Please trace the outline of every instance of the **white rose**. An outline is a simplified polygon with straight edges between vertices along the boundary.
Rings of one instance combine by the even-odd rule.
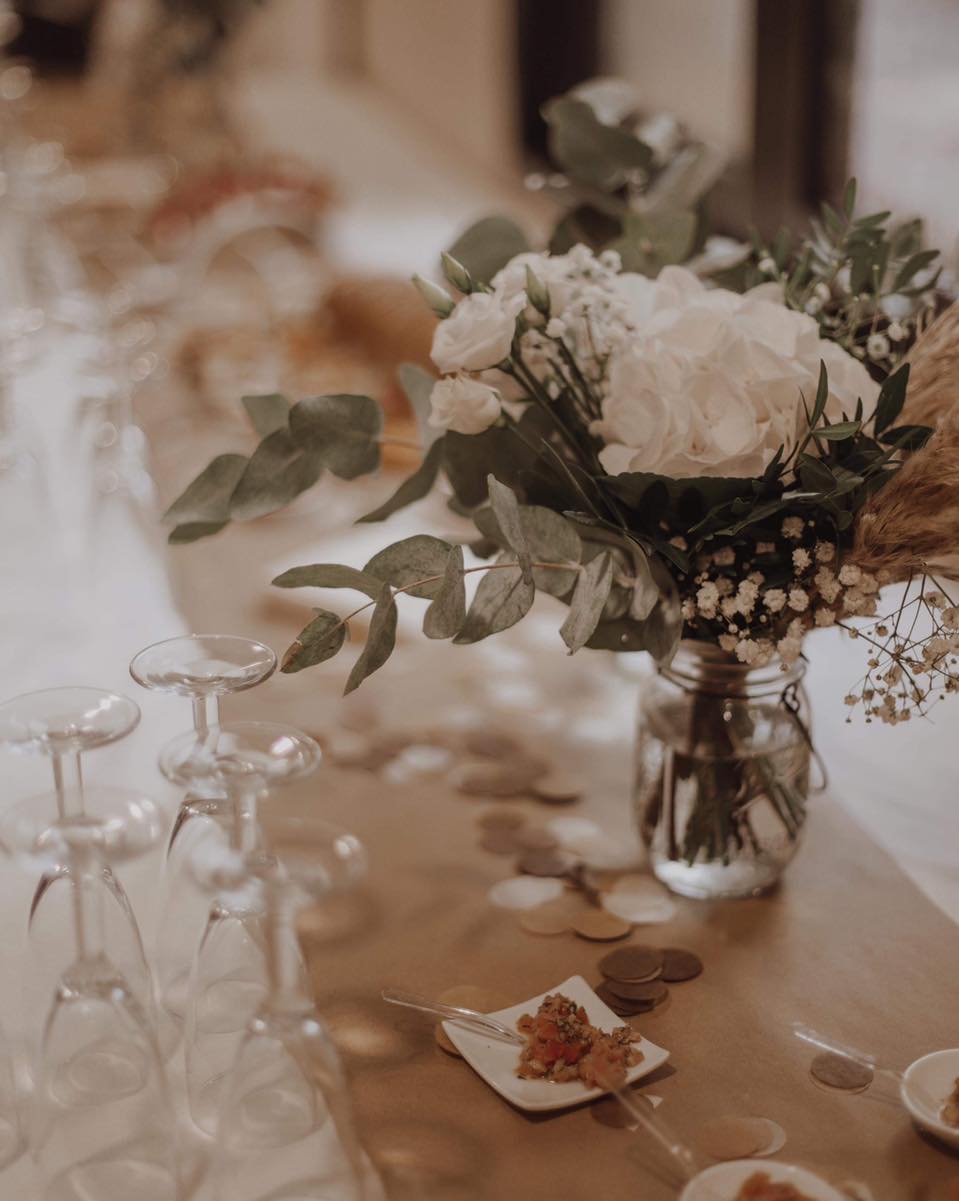
[[[868,412],[878,396],[878,387],[861,364],[835,343],[821,339],[814,319],[786,308],[766,291],[740,295],[719,289],[707,290],[697,278],[683,268],[670,267],[654,281],[637,276],[621,275],[619,289],[628,306],[632,331],[611,356],[601,420],[593,428],[607,442],[599,457],[608,472],[651,471],[676,477],[761,474],[781,444],[789,451],[795,442],[801,395],[811,407],[816,392],[821,359],[826,363],[831,388],[826,413],[835,421],[844,411],[850,414],[860,396]]]
[[[468,376],[458,375],[444,378],[437,381],[431,393],[431,412],[428,422],[431,426],[469,435],[479,434],[494,424],[501,414],[501,399],[496,390]]]
[[[477,371],[492,367],[509,357],[516,324],[516,318],[526,305],[525,292],[506,299],[491,293],[473,293],[459,302],[452,314],[436,327],[432,348],[432,359],[441,372],[448,373],[460,370]]]

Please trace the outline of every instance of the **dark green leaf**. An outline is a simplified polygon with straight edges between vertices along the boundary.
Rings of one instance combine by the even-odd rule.
[[[426,496],[431,490],[437,477],[443,456],[442,438],[431,445],[422,462],[415,472],[404,480],[389,498],[376,508],[358,519],[358,523],[370,523],[382,521],[394,513]]]
[[[837,485],[837,479],[833,472],[822,460],[803,453],[799,458],[799,475],[803,487],[809,491],[827,493],[831,492]]]
[[[305,627],[287,650],[282,660],[281,671],[290,674],[294,673],[332,658],[342,648],[346,635],[346,624],[337,614],[327,611],[319,611],[312,621]]]
[[[572,654],[585,645],[594,632],[603,614],[611,590],[614,573],[612,559],[609,553],[604,552],[593,559],[581,570],[570,601],[569,613],[560,630],[561,636]]]
[[[632,545],[633,571],[634,582],[630,604],[630,616],[635,620],[642,621],[649,617],[660,596],[660,591],[653,577],[648,556],[638,546]]]
[[[263,438],[274,432],[287,426],[290,403],[282,394],[274,394],[243,396],[242,403],[258,435]]]
[[[591,105],[567,95],[547,102],[542,111],[549,127],[548,138],[550,157],[574,178],[605,191],[612,191],[620,187],[634,172],[647,170],[652,162],[652,152],[648,146],[626,130],[601,123]]]
[[[939,257],[939,250],[926,250],[913,253],[898,270],[892,288],[894,292],[908,285],[914,276],[920,271],[927,267]]]
[[[424,615],[423,632],[429,639],[442,639],[453,637],[462,626],[466,615],[466,600],[463,551],[461,546],[455,546],[449,551],[443,580],[440,588]]]
[[[477,222],[464,231],[449,249],[449,254],[467,269],[475,282],[488,283],[496,273],[517,255],[532,249],[523,231],[510,219],[502,216],[491,216]]]
[[[382,579],[376,576],[345,565],[330,563],[321,563],[298,566],[285,571],[272,580],[272,585],[283,588],[316,587],[339,589],[343,588],[356,590],[375,600],[382,590]]]
[[[285,426],[264,438],[252,455],[230,498],[230,510],[232,518],[239,521],[251,520],[276,511],[288,504],[317,481],[322,471],[322,464],[318,457],[296,444]]]
[[[591,649],[609,650],[619,652],[635,652],[647,650],[645,624],[626,617],[600,622],[585,645]]]
[[[820,420],[824,414],[829,395],[828,376],[825,362],[821,360],[816,397],[809,423],[811,429],[815,429]]]
[[[484,503],[488,495],[486,479],[489,473],[494,471],[500,481],[516,490],[523,472],[536,469],[542,458],[510,430],[493,427],[477,435],[465,435],[448,430],[443,439],[443,453],[444,469],[455,494],[459,501],[469,509]]]
[[[837,442],[850,439],[861,431],[861,421],[845,421],[818,428],[815,434],[816,438]]]
[[[908,362],[886,378],[881,387],[874,418],[874,433],[877,438],[896,421],[902,411],[905,401],[910,368]]]
[[[488,570],[481,581],[468,612],[465,622],[453,641],[459,644],[474,643],[514,625],[527,613],[533,602],[535,591],[533,584],[525,579],[518,565],[507,566],[495,565]],[[511,563],[510,559],[501,557],[497,564]]]
[[[890,445],[911,452],[921,449],[928,441],[935,431],[931,427],[919,425],[903,425],[891,428],[880,435],[880,441],[886,445]]]
[[[293,406],[289,415],[289,427],[295,442],[341,478],[352,479],[375,470],[380,462],[379,438],[383,421],[382,410],[377,402],[366,396],[337,394],[308,398]]]
[[[364,572],[407,592],[411,596],[428,599],[434,597],[440,589],[451,545],[441,539],[428,535],[414,535],[389,546],[372,557],[365,567]],[[410,587],[418,581],[430,578],[430,582]]]
[[[355,664],[348,678],[344,694],[348,694],[357,688],[363,680],[381,667],[387,661],[395,646],[397,619],[397,608],[390,587],[384,586],[374,609],[366,644]]]
[[[248,461],[246,456],[238,454],[223,454],[214,458],[173,503],[164,515],[164,519],[187,525],[207,525],[219,529],[228,522],[230,514],[229,502],[234,489],[245,469]],[[211,528],[209,532],[217,532]]]

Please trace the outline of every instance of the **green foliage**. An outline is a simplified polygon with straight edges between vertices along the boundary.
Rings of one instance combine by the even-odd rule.
[[[424,616],[423,631],[428,638],[435,639],[453,638],[462,626],[466,616],[466,600],[463,551],[461,546],[453,546],[449,552],[442,582]]]
[[[473,283],[488,284],[492,277],[516,255],[532,249],[523,231],[511,219],[501,216],[491,216],[480,220],[463,232],[449,249],[448,255],[466,270]],[[450,280],[461,291],[469,290]]]
[[[543,115],[547,122],[550,154],[556,164],[576,179],[604,191],[614,191],[651,165],[653,156],[651,148],[628,130],[601,122],[591,105],[582,100],[565,95],[549,102],[543,107]]]

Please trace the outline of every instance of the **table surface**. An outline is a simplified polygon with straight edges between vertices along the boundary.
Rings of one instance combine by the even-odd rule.
[[[395,1199],[482,1201],[522,1196],[530,1201],[664,1201],[677,1191],[671,1167],[640,1137],[600,1123],[589,1106],[553,1115],[524,1115],[499,1098],[467,1066],[436,1047],[429,1019],[393,1009],[378,999],[385,985],[435,995],[456,984],[484,984],[520,1002],[578,972],[597,984],[597,963],[608,946],[574,937],[537,938],[522,931],[514,915],[487,902],[488,887],[513,869],[477,846],[476,816],[486,805],[458,796],[441,781],[395,785],[367,773],[326,767],[279,803],[314,809],[355,831],[368,845],[372,865],[369,885],[355,902],[325,920],[312,916],[306,935],[319,1003],[347,1057],[364,1138]],[[939,1200],[959,1177],[959,1158],[918,1135],[901,1109],[877,1099],[824,1093],[808,1077],[809,1052],[789,1034],[794,1019],[866,1048],[897,1068],[931,1050],[955,1045],[959,927],[927,900],[842,808],[825,798],[813,803],[806,840],[780,891],[763,899],[711,904],[683,900],[672,923],[635,932],[630,940],[686,946],[700,954],[707,968],[702,978],[673,988],[666,1007],[634,1021],[648,1038],[672,1052],[669,1066],[642,1087],[663,1097],[662,1113],[690,1137],[706,1119],[722,1114],[767,1116],[785,1128],[788,1142],[778,1158],[807,1164],[836,1182],[852,1179],[868,1182],[877,1201]],[[269,598],[270,563],[289,555],[310,515],[231,530],[225,539],[175,551],[172,563],[179,601],[189,624],[233,626],[282,646],[300,620],[290,600]],[[321,733],[343,708],[336,696],[346,670],[335,660],[319,671],[276,677],[261,689],[230,699],[230,715],[282,718]],[[555,751],[585,767],[597,788],[574,810],[623,827],[630,750],[627,739],[599,745],[563,729]],[[424,687],[410,640],[381,678],[352,699],[352,721],[385,690],[394,722],[410,719],[397,697]],[[426,694],[449,705],[448,682],[440,672]],[[525,800],[516,806],[544,821],[552,812]],[[460,649],[439,648],[452,676]],[[531,708],[526,724],[532,732],[539,713]]]

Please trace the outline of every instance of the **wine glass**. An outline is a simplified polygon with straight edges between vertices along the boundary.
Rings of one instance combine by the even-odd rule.
[[[47,823],[51,829],[72,826],[88,817],[80,754],[126,737],[140,721],[140,710],[131,700],[118,694],[90,687],[67,687],[24,694],[0,704],[0,745],[14,751],[48,755],[53,770],[55,811]],[[43,869],[31,904],[28,923],[30,955],[25,976],[25,1000],[28,1031],[38,1035],[37,1016],[50,993],[53,980],[57,979],[74,951],[71,943],[63,944],[72,928],[77,882],[74,877],[75,861],[66,855],[58,862],[52,848],[67,845],[52,836],[46,841],[52,852],[42,858]],[[153,985],[136,919],[123,886],[113,873],[110,860],[105,858],[89,871],[84,890],[103,894],[97,903],[103,922],[103,934],[115,962],[146,1013],[154,1014]]]
[[[221,1084],[248,1020],[267,990],[267,951],[263,928],[262,891],[253,886],[218,890],[211,905],[207,902],[207,919],[193,959],[187,995],[185,1045],[188,1096],[193,1119],[201,1129],[213,1133]],[[194,864],[226,841],[233,854],[245,858],[263,847],[258,808],[274,787],[303,777],[319,766],[320,750],[315,741],[291,726],[260,722],[239,722],[210,727],[203,743],[191,732],[171,741],[161,753],[161,767],[170,780],[219,788],[227,799],[212,821],[194,825],[195,835],[189,843],[189,860]]]
[[[153,802],[138,793],[114,788],[96,788],[84,794],[82,808],[75,805],[63,816],[60,794],[32,798],[8,808],[0,822],[0,838],[6,851],[32,869],[48,874],[65,864],[70,882],[72,955],[59,972],[55,988],[43,1009],[45,1020],[35,1065],[33,1148],[47,1201],[127,1201],[131,1196],[156,1201],[176,1201],[178,1190],[174,1115],[151,1016],[105,943],[104,907],[109,894],[102,886],[103,873],[113,864],[149,853],[161,836],[161,817]]]
[[[164,1008],[179,1024],[183,1018],[193,954],[210,912],[209,898],[197,889],[190,873],[183,868],[188,847],[203,837],[204,827],[211,821],[229,818],[222,784],[207,772],[195,778],[189,774],[189,757],[186,772],[178,767],[173,778],[186,789],[168,844],[157,938],[157,972],[160,997]],[[276,655],[270,648],[254,640],[236,636],[192,634],[159,642],[140,651],[129,664],[132,677],[144,688],[186,696],[192,700],[194,727],[192,738],[199,747],[209,742],[211,728],[219,723],[219,696],[245,690],[265,681],[276,669]]]
[[[366,854],[360,842],[350,833],[313,818],[269,816],[264,819],[264,843],[248,854],[224,854],[218,861],[209,853],[200,859],[199,869],[237,888],[243,881],[259,889],[264,899],[268,992],[248,1023],[221,1091],[213,1166],[215,1201],[266,1201],[280,1196],[303,1201],[357,1201],[366,1196],[371,1170],[356,1135],[347,1081],[338,1055],[305,983],[296,931],[296,913],[306,905],[320,903],[336,892],[351,888],[366,872]]]
[[[21,1118],[20,1101],[17,1088],[14,1062],[10,1044],[2,1028],[0,1028],[0,1171],[15,1161],[24,1149],[23,1128]]]

